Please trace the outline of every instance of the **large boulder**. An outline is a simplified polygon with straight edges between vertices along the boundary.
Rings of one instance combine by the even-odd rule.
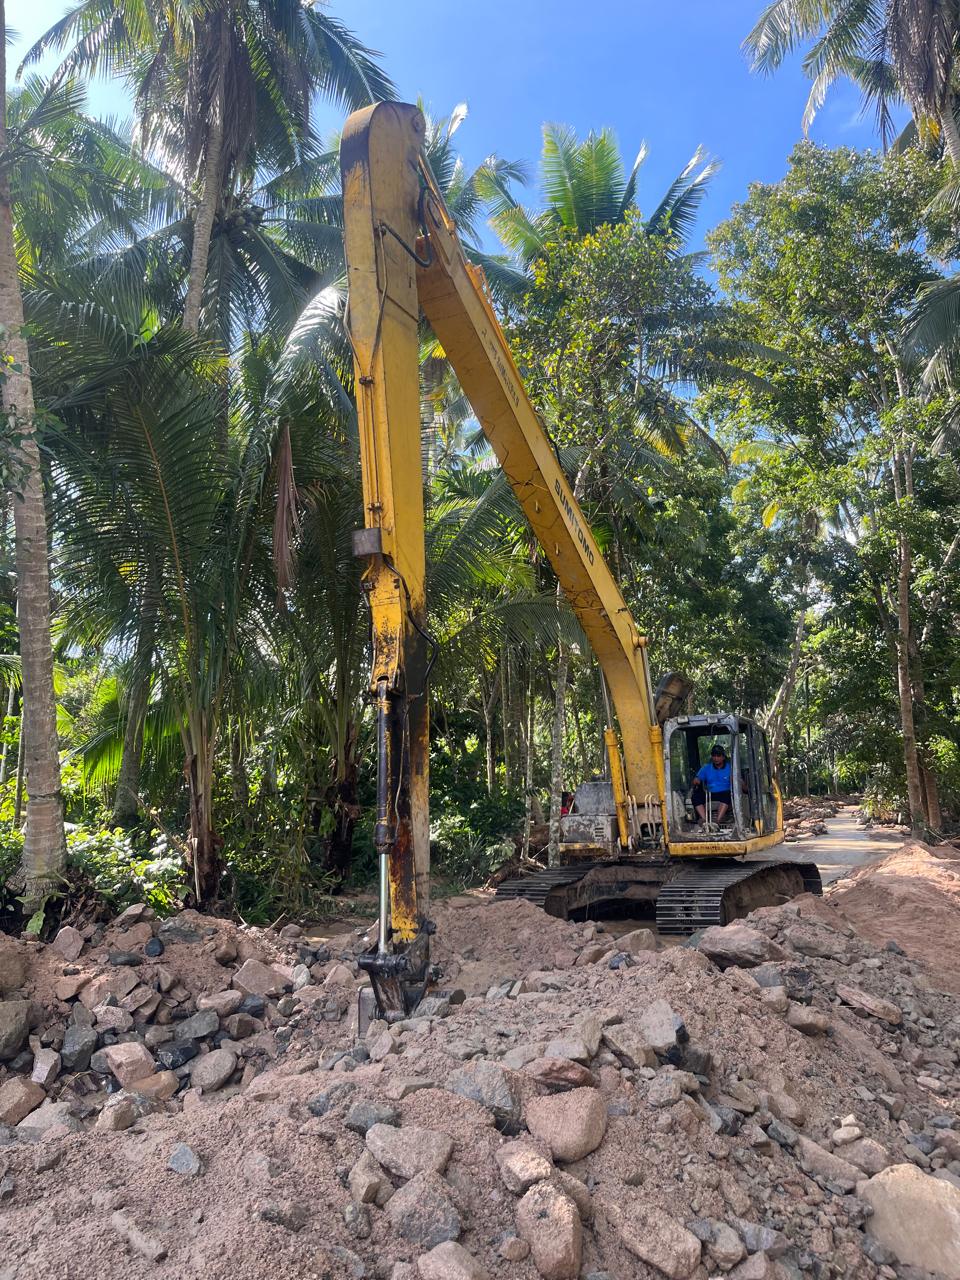
[[[453,1151],[453,1142],[447,1134],[416,1126],[407,1126],[400,1128],[381,1123],[372,1125],[366,1134],[366,1146],[376,1161],[390,1172],[399,1177],[410,1179],[421,1173],[428,1172],[439,1174],[443,1172]]]
[[[423,1250],[430,1250],[446,1241],[457,1241],[462,1231],[461,1219],[450,1198],[448,1185],[437,1174],[425,1172],[414,1177],[390,1198],[386,1208],[386,1214],[394,1229],[404,1240]]]
[[[554,1158],[569,1162],[579,1160],[600,1146],[606,1130],[607,1120],[606,1100],[596,1088],[579,1088],[561,1094],[532,1099],[526,1105],[525,1119],[530,1132],[549,1148]]]
[[[18,1000],[0,1001],[0,1059],[10,1059],[16,1057],[25,1041],[29,1030],[29,1005],[27,1001]]]
[[[960,1277],[960,1190],[946,1181],[929,1176],[912,1164],[898,1164],[885,1169],[860,1188],[860,1197],[873,1208],[873,1213],[866,1223],[867,1234],[896,1256],[900,1263],[947,1277]]]
[[[519,1236],[529,1244],[533,1262],[543,1280],[577,1280],[581,1269],[583,1236],[580,1215],[574,1202],[560,1190],[548,1182],[536,1182],[517,1204],[516,1223]]]
[[[16,1125],[44,1102],[46,1098],[46,1093],[42,1086],[23,1076],[13,1076],[0,1087],[0,1124],[11,1126]]]
[[[27,972],[26,960],[19,945],[12,940],[0,938],[0,996],[5,996],[19,989],[26,980]]]
[[[514,1126],[519,1120],[521,1109],[521,1098],[516,1076],[498,1064],[485,1059],[480,1059],[453,1073],[446,1086],[449,1090],[487,1107],[493,1114],[495,1122],[501,1128]]]
[[[152,1074],[155,1069],[155,1061],[144,1045],[131,1041],[108,1046],[102,1051],[110,1071],[123,1089],[134,1082]]]
[[[616,1202],[603,1198],[597,1205],[598,1223],[601,1230],[615,1236],[630,1253],[672,1280],[687,1280],[698,1267],[701,1257],[701,1241],[661,1208],[644,1202],[639,1196],[633,1194],[628,1198]]]
[[[470,1253],[454,1241],[447,1241],[437,1246],[419,1258],[417,1265],[421,1280],[489,1280],[489,1273]]]
[[[722,968],[734,966],[751,967],[770,961],[785,959],[786,955],[782,948],[761,932],[743,924],[733,924],[726,926],[714,926],[705,930],[698,944],[700,951]]]
[[[837,996],[846,1004],[862,1012],[876,1017],[892,1025],[900,1025],[903,1020],[902,1010],[895,1003],[852,986],[838,983],[835,988]]]
[[[291,984],[282,975],[272,968],[254,959],[247,959],[233,976],[232,986],[246,995],[252,995],[264,997],[271,995],[280,995]]]

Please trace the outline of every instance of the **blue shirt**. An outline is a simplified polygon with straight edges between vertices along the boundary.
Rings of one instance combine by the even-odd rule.
[[[703,765],[695,776],[702,781],[709,792],[731,791],[731,765],[729,759],[719,768],[715,767],[711,761]]]

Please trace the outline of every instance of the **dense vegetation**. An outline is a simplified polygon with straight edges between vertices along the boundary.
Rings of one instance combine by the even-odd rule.
[[[321,896],[371,874],[369,636],[350,533],[362,520],[351,358],[343,332],[344,280],[336,140],[316,136],[310,106],[322,94],[348,110],[393,93],[380,61],[324,8],[294,0],[220,0],[200,8],[87,0],[37,46],[62,52],[60,69],[45,83],[26,70],[7,100],[0,175],[0,291],[5,419],[0,442],[0,671],[6,698],[0,778],[4,910],[40,911],[75,881],[118,901],[147,893],[160,908],[186,893],[206,904],[224,895],[253,920],[317,909]],[[697,154],[663,194],[643,191],[641,161],[628,171],[612,135],[545,126],[538,180],[524,187],[524,167],[495,155],[469,173],[455,151],[466,109],[428,123],[428,156],[466,243],[479,246],[485,221],[503,245],[495,257],[476,249],[532,394],[660,668],[692,675],[698,710],[731,704],[769,724],[787,789],[864,790],[877,810],[904,813],[918,831],[941,830],[960,815],[960,487],[955,350],[957,229],[953,32],[943,84],[918,97],[907,69],[888,59],[865,82],[884,110],[899,92],[917,122],[889,155],[797,146],[781,184],[757,187],[710,237],[711,277],[688,241],[714,167]],[[600,768],[601,693],[597,669],[436,345],[425,329],[421,353],[430,626],[441,647],[432,682],[432,833],[440,865],[457,881],[477,878],[553,807],[561,787]],[[767,70],[819,29],[821,5],[773,4],[749,40]],[[129,83],[137,119],[125,132],[85,114],[82,79],[104,69]],[[817,63],[814,107],[831,77],[868,72],[839,56]]]

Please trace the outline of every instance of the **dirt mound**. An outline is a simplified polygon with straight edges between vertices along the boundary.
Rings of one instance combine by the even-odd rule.
[[[910,956],[926,965],[947,989],[960,994],[960,950],[958,932],[960,917],[960,847],[950,843],[932,847],[917,841],[909,841],[878,862],[858,869],[830,890],[830,901],[861,937],[879,946],[894,941]]]
[[[356,1035],[357,955],[370,940],[356,928],[318,949],[290,927],[279,935],[185,914],[166,923],[134,916],[91,938],[45,946],[10,942],[0,949],[0,1052],[11,1050],[0,1069],[0,1209],[7,1232],[2,1280],[132,1280],[149,1275],[244,1280],[284,1274],[311,1280],[401,1280],[470,1275],[496,1280],[571,1280],[599,1272],[618,1280],[700,1280],[723,1272],[735,1280],[898,1280],[897,1238],[871,1236],[866,1181],[890,1164],[910,1164],[939,1195],[960,1195],[960,1007],[939,976],[909,954],[902,930],[893,949],[857,923],[857,895],[908,877],[879,866],[822,899],[805,898],[704,935],[698,945],[635,951],[597,924],[574,925],[550,919],[526,902],[495,903],[471,896],[433,904],[445,985],[407,1019]],[[944,950],[960,945],[956,897],[960,855],[913,847],[901,851],[901,868],[922,855],[927,898]],[[91,984],[126,972],[133,975],[89,1010]],[[76,994],[56,996],[64,979],[83,979]],[[25,1005],[30,1025],[14,1046]]]

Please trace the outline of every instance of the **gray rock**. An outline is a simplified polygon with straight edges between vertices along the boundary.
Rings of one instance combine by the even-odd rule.
[[[433,1173],[425,1172],[417,1175],[391,1197],[385,1212],[394,1229],[404,1240],[422,1250],[429,1250],[446,1241],[459,1239],[462,1229],[461,1219],[447,1192],[447,1186],[440,1177]]]
[[[49,1129],[56,1125],[63,1125],[71,1131],[76,1132],[81,1129],[81,1123],[70,1111],[70,1104],[66,1102],[52,1102],[48,1100],[20,1121],[16,1128],[17,1133],[27,1141],[39,1139]]]
[[[649,1084],[646,1099],[649,1105],[656,1107],[670,1106],[679,1101],[683,1092],[674,1072],[665,1070],[657,1075]]]
[[[640,1034],[659,1056],[665,1056],[687,1040],[688,1036],[682,1019],[676,1015],[666,1000],[659,999],[652,1002],[640,1015],[638,1026]]]
[[[768,1257],[776,1259],[782,1256],[790,1246],[788,1238],[780,1232],[770,1227],[734,1217],[733,1222],[749,1253],[765,1252]]]
[[[97,1048],[98,1036],[92,1027],[72,1023],[65,1032],[61,1053],[62,1064],[65,1069],[73,1071],[84,1071],[89,1067],[92,1054]]]
[[[31,1075],[33,1081],[45,1087],[49,1087],[60,1073],[61,1067],[61,1058],[59,1053],[49,1048],[40,1048],[34,1058]]]
[[[108,954],[108,961],[111,965],[135,967],[143,964],[143,957],[139,954],[135,952],[125,951],[110,951]]]
[[[192,1149],[186,1143],[178,1143],[174,1148],[168,1161],[167,1167],[177,1173],[189,1177],[194,1177],[200,1174],[202,1170],[202,1164],[200,1159]]]
[[[795,1147],[799,1134],[789,1125],[775,1118],[767,1126],[766,1130],[769,1137],[783,1147]]]
[[[19,1053],[27,1037],[29,1029],[29,1002],[20,1000],[0,1001],[0,1059],[12,1059]]]
[[[167,1044],[158,1050],[156,1057],[161,1066],[169,1070],[176,1070],[197,1056],[198,1050],[196,1045],[191,1041],[187,1040],[179,1043]]]
[[[269,1202],[260,1207],[260,1216],[264,1221],[281,1226],[295,1234],[304,1228],[309,1217],[309,1211],[308,1207],[298,1202],[288,1200],[280,1202]]]
[[[497,1128],[509,1130],[519,1124],[522,1102],[516,1077],[498,1064],[483,1058],[453,1073],[447,1083],[447,1089],[486,1107],[493,1113]]]
[[[400,1125],[400,1113],[398,1109],[385,1103],[360,1099],[351,1105],[343,1122],[347,1128],[361,1135],[365,1135],[374,1124]]]
[[[51,949],[67,961],[71,962],[77,959],[81,953],[84,945],[83,935],[74,926],[63,926],[58,932],[57,936],[51,944]]]
[[[316,1117],[324,1116],[334,1107],[344,1102],[346,1098],[357,1087],[351,1082],[345,1081],[332,1086],[308,1101],[306,1105],[310,1114]]]
[[[194,1059],[190,1071],[191,1082],[193,1086],[201,1089],[206,1093],[215,1091],[224,1085],[236,1069],[237,1057],[231,1050],[220,1048]]]
[[[158,935],[163,943],[199,944],[202,940],[200,933],[187,925],[179,921],[177,917],[172,917],[159,924]]]
[[[370,1212],[366,1204],[351,1201],[344,1207],[343,1214],[344,1223],[353,1236],[358,1239],[368,1239],[371,1233],[371,1223]]]
[[[698,942],[699,949],[722,968],[733,966],[750,967],[786,958],[786,953],[768,937],[759,931],[741,923],[724,926],[713,926],[704,931]]]
[[[366,1147],[381,1166],[397,1176],[410,1179],[422,1172],[442,1173],[450,1159],[454,1144],[447,1134],[418,1126],[408,1126],[398,1129],[391,1125],[375,1124],[366,1132]]]
[[[215,1034],[219,1027],[219,1016],[215,1009],[203,1009],[175,1025],[174,1036],[177,1041],[200,1039]]]

